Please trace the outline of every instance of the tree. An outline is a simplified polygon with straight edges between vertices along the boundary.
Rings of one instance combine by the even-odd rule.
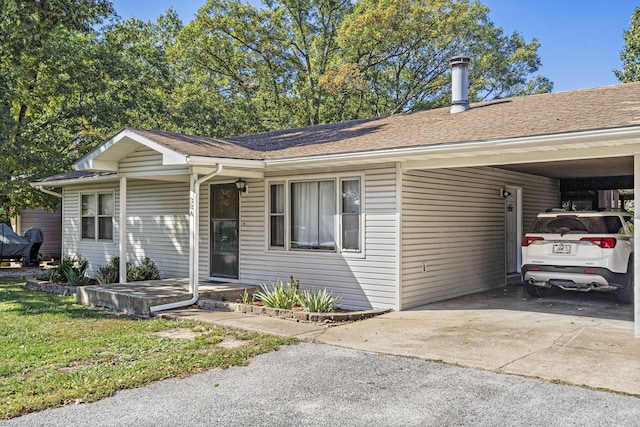
[[[179,72],[168,58],[168,51],[175,43],[176,38],[183,26],[175,11],[170,9],[153,22],[146,22],[133,18],[124,21],[118,20],[104,27],[98,32],[93,52],[87,56],[91,59],[92,74],[97,77],[90,80],[86,86],[82,101],[72,113],[86,123],[83,139],[82,151],[90,150],[100,141],[125,127],[142,127],[175,130],[173,96],[179,80]]]
[[[620,82],[631,82],[640,80],[640,7],[636,7],[632,15],[629,29],[623,32],[623,37],[625,41],[624,49],[620,53],[620,57],[623,63],[622,70],[614,70],[614,73]]]
[[[108,0],[60,0],[55,2],[3,0],[0,4],[2,15],[0,22],[0,91],[2,102],[0,114],[0,217],[4,222],[16,214],[19,207],[53,204],[49,198],[31,188],[28,184],[30,180],[59,171],[67,162],[73,139],[73,118],[63,113],[71,100],[78,95],[86,75],[79,60],[91,41],[94,26],[112,14],[112,7]]]
[[[535,39],[528,44],[517,32],[508,37],[488,19],[489,9],[478,2],[446,0],[360,0],[340,30],[340,45],[343,50],[342,62],[335,66],[337,75],[352,75],[343,91],[343,101],[336,104],[344,111],[351,101],[351,116],[366,114],[390,114],[445,105],[450,102],[450,84],[448,59],[463,53],[472,58],[470,73],[470,99],[475,101],[551,90],[552,86],[548,80],[539,76],[526,80],[541,66],[537,51],[539,44]],[[333,91],[341,89],[341,83],[329,78],[326,83],[333,85]]]
[[[199,77],[208,89],[215,92],[218,97],[244,120],[239,126],[244,128],[244,132],[315,124],[321,121],[321,108],[324,90],[318,85],[318,80],[325,72],[328,64],[337,52],[336,31],[345,14],[351,8],[347,0],[301,0],[266,1],[264,8],[259,9],[235,0],[210,0],[200,10],[195,18],[180,35],[176,49],[191,66],[188,72]]]
[[[5,20],[0,22],[1,39],[0,50],[0,91],[3,101],[0,119],[0,148],[3,154],[0,158],[0,219],[7,221],[20,208],[32,206],[54,207],[58,200],[31,188],[29,181],[68,170],[74,161],[125,126],[178,130],[180,123],[173,108],[179,73],[168,60],[167,51],[173,45],[182,25],[175,12],[170,10],[152,23],[133,19],[125,21],[117,20],[109,2],[100,0],[67,0],[55,2],[31,2],[11,3]],[[108,25],[97,27],[107,17]]]

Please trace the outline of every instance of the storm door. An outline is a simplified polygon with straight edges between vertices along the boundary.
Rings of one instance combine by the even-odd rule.
[[[211,186],[210,229],[210,277],[238,278],[238,264],[239,246],[238,242],[239,230],[239,192],[234,184],[215,184]]]

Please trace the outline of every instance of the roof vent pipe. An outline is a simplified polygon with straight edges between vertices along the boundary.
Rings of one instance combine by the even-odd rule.
[[[451,114],[461,112],[470,109],[468,98],[468,67],[470,62],[470,58],[465,56],[455,56],[449,60],[449,64],[452,69],[452,103],[450,111]]]

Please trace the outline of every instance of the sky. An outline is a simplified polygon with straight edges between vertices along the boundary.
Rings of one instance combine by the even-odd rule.
[[[538,51],[542,64],[539,73],[548,78],[554,83],[554,92],[609,85],[618,83],[613,71],[622,67],[619,55],[624,46],[623,31],[629,28],[631,16],[635,7],[640,6],[640,1],[622,0],[481,0],[491,9],[490,18],[496,26],[503,28],[506,35],[518,31],[528,42],[535,38],[542,44]],[[124,19],[134,17],[144,20],[154,20],[170,7],[177,11],[184,24],[188,23],[206,0],[112,0],[117,13]],[[259,0],[252,0],[251,4],[259,4]]]

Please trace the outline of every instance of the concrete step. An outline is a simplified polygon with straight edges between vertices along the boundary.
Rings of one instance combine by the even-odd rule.
[[[76,288],[76,299],[78,303],[91,306],[104,307],[130,315],[142,317],[147,317],[151,316],[150,307],[191,299],[191,295],[184,280],[176,280],[166,279],[156,281],[121,284],[98,285],[84,286]],[[199,299],[212,299],[231,302],[241,300],[246,290],[250,299],[258,287],[235,284],[224,284],[216,285],[206,284],[199,286]]]

